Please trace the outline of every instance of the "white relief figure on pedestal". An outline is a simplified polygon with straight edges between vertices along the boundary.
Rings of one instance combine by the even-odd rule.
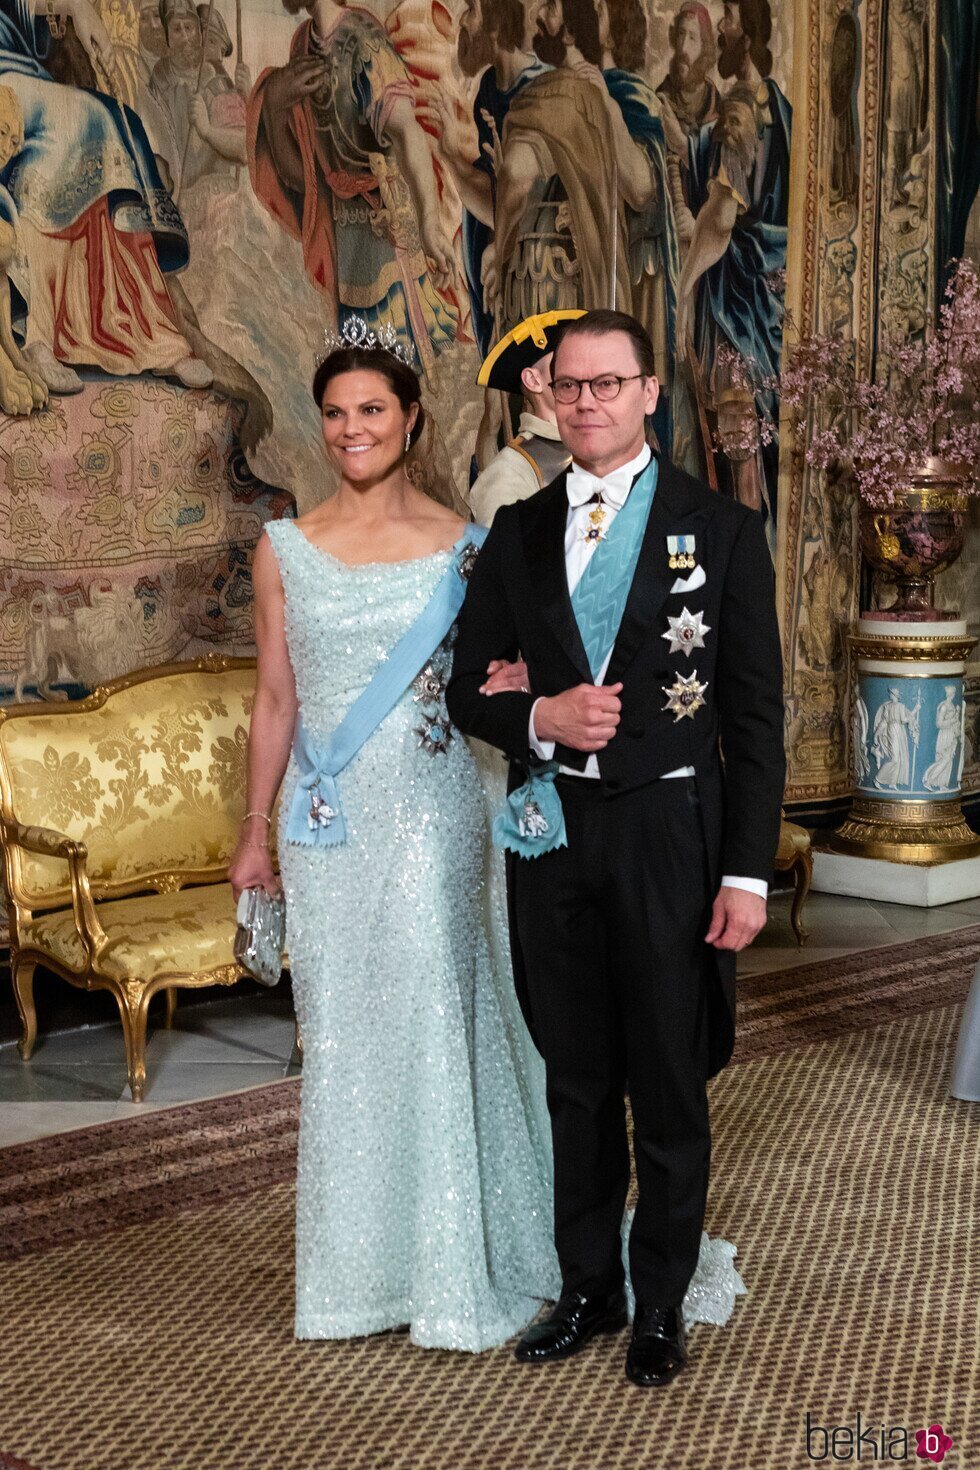
[[[962,762],[962,741],[963,707],[956,702],[957,685],[947,685],[944,690],[945,697],[936,709],[935,721],[937,730],[934,762],[926,770],[922,779],[922,784],[927,790],[942,791],[957,789]],[[959,748],[961,759],[958,767],[956,757]],[[954,765],[958,769],[954,776]]]
[[[855,699],[851,729],[853,759],[856,784],[861,786],[871,773],[871,762],[868,747],[869,723],[869,715],[867,707],[859,693]]]
[[[874,718],[872,752],[878,763],[878,770],[874,781],[875,787],[895,789],[912,786],[915,753],[919,737],[919,715],[921,707],[921,693],[912,709],[902,702],[898,687],[888,689],[888,700],[878,708]]]

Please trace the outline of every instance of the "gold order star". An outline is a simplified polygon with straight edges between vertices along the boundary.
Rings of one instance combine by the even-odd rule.
[[[705,705],[704,693],[708,687],[708,682],[699,682],[696,670],[688,676],[678,674],[672,687],[662,686],[662,691],[669,697],[663,710],[674,712],[675,723],[684,718],[692,718],[698,710]]]

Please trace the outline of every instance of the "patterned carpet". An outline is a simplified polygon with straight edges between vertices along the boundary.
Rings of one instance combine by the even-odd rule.
[[[590,1346],[581,1357],[548,1369],[521,1368],[505,1348],[476,1358],[415,1349],[399,1334],[328,1345],[292,1341],[292,1167],[298,1088],[293,1082],[13,1148],[0,1153],[0,1228],[3,1343],[0,1390],[0,1465],[22,1470],[543,1470],[614,1470],[668,1465],[686,1470],[796,1469],[820,1460],[826,1430],[860,1421],[866,1462],[887,1436],[893,1458],[916,1464],[914,1431],[939,1422],[954,1441],[946,1462],[955,1470],[976,1463],[980,1441],[980,1182],[977,1167],[980,1108],[950,1099],[946,1087],[959,1007],[980,945],[980,928],[744,982],[741,1063],[711,1084],[715,1142],[708,1229],[736,1241],[748,1292],[727,1329],[695,1328],[690,1369],[665,1392],[641,1394],[622,1378],[625,1335]]]

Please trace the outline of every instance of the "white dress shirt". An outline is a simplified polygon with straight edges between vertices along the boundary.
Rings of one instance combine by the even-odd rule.
[[[599,479],[583,469],[573,460],[567,475],[567,489],[569,501],[565,539],[566,572],[569,594],[573,594],[599,541],[585,539],[593,495],[599,491],[606,514],[604,529],[608,532],[616,515],[625,503],[634,482],[652,458],[649,446],[645,445],[635,458]],[[529,736],[531,747],[541,759],[548,761],[554,759],[555,741],[540,741],[535,733],[534,713],[540,700],[536,700],[530,713]],[[722,879],[722,886],[741,888],[767,899],[768,884],[762,880],[725,875]],[[600,774],[597,758],[593,752],[582,771],[560,765],[559,772],[571,776],[598,779]],[[694,767],[687,766],[665,773],[660,779],[687,778],[695,776]],[[612,653],[611,649],[598,673],[596,684],[603,684]]]

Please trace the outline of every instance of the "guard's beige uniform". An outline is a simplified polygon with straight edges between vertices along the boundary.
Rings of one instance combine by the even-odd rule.
[[[488,527],[500,506],[528,498],[553,480],[570,462],[570,457],[559,437],[557,426],[528,412],[522,412],[517,435],[494,458],[474,481],[469,497],[474,520]]]

